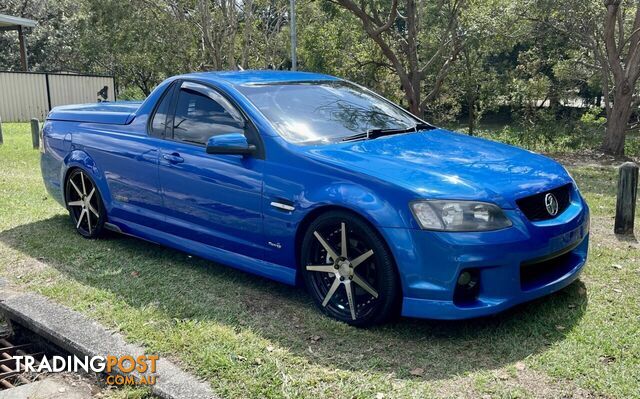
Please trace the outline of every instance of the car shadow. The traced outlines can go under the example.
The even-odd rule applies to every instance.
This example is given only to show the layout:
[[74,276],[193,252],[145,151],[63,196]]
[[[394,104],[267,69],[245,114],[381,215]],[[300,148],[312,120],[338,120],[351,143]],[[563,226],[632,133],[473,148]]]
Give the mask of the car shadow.
[[395,378],[411,378],[410,371],[419,368],[425,379],[439,379],[482,369],[494,369],[543,351],[555,342],[560,341],[582,318],[588,304],[585,285],[580,280],[557,293],[517,307],[492,317],[460,321],[437,321],[400,318],[387,324],[368,329],[353,328],[322,315],[302,288],[283,285],[174,250],[123,235],[109,234],[105,239],[87,240],[76,234],[67,217],[56,216],[0,232],[0,241],[12,248],[56,269],[67,279],[96,289],[110,292],[133,308],[143,310],[152,305],[163,313],[168,320],[210,321],[240,331],[249,331],[317,364],[327,367],[366,372],[394,373]]

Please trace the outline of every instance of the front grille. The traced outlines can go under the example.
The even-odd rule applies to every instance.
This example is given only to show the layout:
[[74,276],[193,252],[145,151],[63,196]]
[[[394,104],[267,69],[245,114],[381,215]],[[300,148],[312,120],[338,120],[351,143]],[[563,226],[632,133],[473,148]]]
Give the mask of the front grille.
[[[548,191],[519,199],[516,202],[518,206],[525,215],[530,221],[538,221],[551,219],[559,215],[566,210],[570,203],[571,197],[572,184],[570,183]],[[547,210],[545,202],[545,196],[550,193],[556,197],[558,204],[558,210],[556,215],[551,215]]]

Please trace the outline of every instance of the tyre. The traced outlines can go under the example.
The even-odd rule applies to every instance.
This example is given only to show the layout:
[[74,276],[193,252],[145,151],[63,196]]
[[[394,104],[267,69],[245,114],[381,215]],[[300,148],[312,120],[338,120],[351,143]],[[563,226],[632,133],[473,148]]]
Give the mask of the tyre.
[[66,205],[77,231],[81,235],[86,238],[96,238],[101,234],[106,219],[106,215],[102,199],[95,183],[87,173],[80,169],[74,169],[69,175],[65,184],[65,193]]
[[355,326],[363,327],[384,322],[397,313],[401,291],[398,277],[392,256],[381,237],[370,225],[360,218],[350,213],[341,211],[331,211],[320,216],[312,222],[306,232],[301,245],[301,270],[306,287],[319,307],[329,316]]

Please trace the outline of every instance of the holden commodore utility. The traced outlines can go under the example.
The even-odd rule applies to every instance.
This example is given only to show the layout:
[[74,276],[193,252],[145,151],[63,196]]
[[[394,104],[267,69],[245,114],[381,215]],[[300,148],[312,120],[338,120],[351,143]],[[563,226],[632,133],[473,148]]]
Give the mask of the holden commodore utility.
[[304,72],[244,71],[195,73],[168,78],[142,102],[119,102],[57,107],[50,112],[43,128],[41,167],[45,185],[52,196],[69,211],[75,230],[86,238],[96,238],[106,229],[148,240],[287,284],[303,283],[320,309],[331,317],[359,327],[382,322],[397,314],[417,318],[458,319],[489,315],[559,290],[576,280],[586,261],[589,232],[589,209],[572,178],[558,162],[526,150],[434,127],[366,88],[332,76]]

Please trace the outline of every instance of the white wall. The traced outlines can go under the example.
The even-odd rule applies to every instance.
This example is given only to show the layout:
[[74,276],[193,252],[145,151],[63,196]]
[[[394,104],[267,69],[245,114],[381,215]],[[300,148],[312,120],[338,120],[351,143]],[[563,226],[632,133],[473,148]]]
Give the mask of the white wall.
[[[108,86],[108,101],[115,101],[114,79],[110,77],[63,74],[55,74],[12,72],[0,72],[0,117],[3,121],[10,122],[27,121],[33,118],[44,119],[50,109],[49,104],[52,108],[59,105],[90,103],[97,102],[97,94],[104,86]],[[47,77],[49,81],[49,96],[47,96]]]

